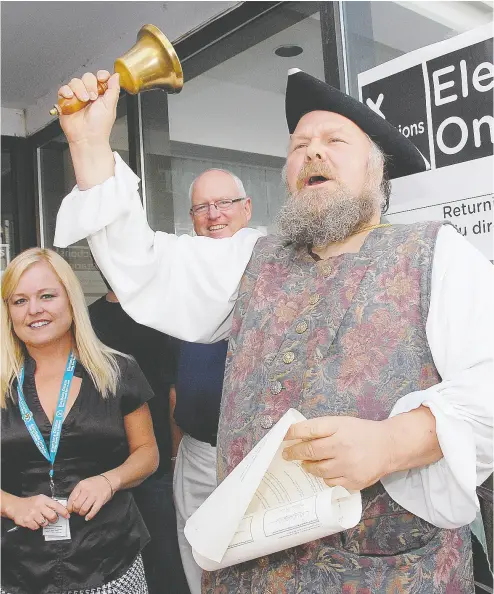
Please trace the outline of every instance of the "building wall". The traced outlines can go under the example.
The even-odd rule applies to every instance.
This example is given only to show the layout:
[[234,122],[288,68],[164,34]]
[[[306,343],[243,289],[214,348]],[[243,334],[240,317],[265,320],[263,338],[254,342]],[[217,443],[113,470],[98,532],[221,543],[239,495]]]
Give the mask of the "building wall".
[[9,108],[1,107],[1,134],[5,136],[10,136],[23,137],[27,136],[25,117],[24,110],[20,109]]

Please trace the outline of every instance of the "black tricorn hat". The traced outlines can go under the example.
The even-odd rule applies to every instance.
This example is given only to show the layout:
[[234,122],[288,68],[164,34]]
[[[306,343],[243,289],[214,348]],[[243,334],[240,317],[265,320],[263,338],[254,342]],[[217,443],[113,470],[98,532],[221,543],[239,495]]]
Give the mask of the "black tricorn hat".
[[386,156],[386,169],[389,179],[392,179],[424,171],[429,168],[420,152],[413,143],[404,136],[392,125],[363,103],[308,74],[297,69],[293,69],[289,71],[286,93],[286,115],[289,132],[293,133],[300,119],[309,112],[322,110],[337,113],[351,120],[379,146]]

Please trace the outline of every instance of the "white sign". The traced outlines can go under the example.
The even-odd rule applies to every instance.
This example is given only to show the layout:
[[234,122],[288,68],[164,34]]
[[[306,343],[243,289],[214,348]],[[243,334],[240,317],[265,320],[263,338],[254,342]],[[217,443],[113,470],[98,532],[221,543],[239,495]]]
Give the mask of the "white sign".
[[494,159],[493,155],[494,139],[493,91],[494,87],[493,31],[492,23],[447,40],[415,51],[358,75],[360,99],[382,117],[386,119],[417,146],[430,166],[430,171],[393,180],[389,212],[385,215],[391,222],[404,223],[429,220],[448,220],[488,258],[494,259],[493,229]]

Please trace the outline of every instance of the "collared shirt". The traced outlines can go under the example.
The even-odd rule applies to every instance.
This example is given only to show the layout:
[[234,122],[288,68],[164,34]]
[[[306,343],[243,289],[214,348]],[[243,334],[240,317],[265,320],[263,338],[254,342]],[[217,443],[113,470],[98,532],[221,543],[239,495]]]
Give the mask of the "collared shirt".
[[[9,532],[15,523],[2,517],[2,587],[12,594],[51,594],[97,587],[124,574],[148,540],[149,536],[130,491],[122,490],[103,506],[96,516],[88,522],[76,513],[72,513],[70,519],[71,540],[45,541],[41,529],[34,531],[21,527]],[[153,397],[151,389],[135,361],[117,356],[121,373],[116,394],[103,399],[85,369],[78,363],[74,374],[82,380],[79,393],[63,424],[60,443],[54,467],[55,496],[67,499],[78,482],[121,465],[130,456],[124,425],[124,417],[138,408]],[[50,496],[49,477],[49,464],[38,450],[26,428],[15,400],[8,399],[7,407],[1,411],[2,489],[18,497],[27,497],[43,494]],[[42,407],[37,394],[34,375],[36,362],[28,356],[25,367],[24,397],[47,444],[51,430],[51,424]]]
[[210,443],[215,448],[218,427],[224,375],[228,343],[226,339],[212,344],[199,344],[181,341],[178,359],[176,386],[176,405],[174,413],[174,417],[177,424],[182,430],[197,440]]
[[[428,406],[435,417],[437,435],[444,457],[434,464],[391,474],[381,480],[391,497],[406,509],[439,527],[452,528],[468,524],[475,518],[478,507],[476,485],[482,484],[493,471],[493,402],[492,398],[494,315],[492,300],[494,292],[494,270],[489,261],[449,225],[440,230],[436,243],[431,280],[430,302],[426,330],[429,346],[442,381],[426,390],[411,393],[399,399],[390,416],[413,410],[422,405]],[[202,237],[177,236],[150,230],[137,190],[139,180],[116,154],[115,176],[83,193],[76,187],[63,201],[57,220],[55,246],[65,247],[86,237],[101,270],[114,289],[125,310],[138,321],[184,340],[199,342],[214,342],[229,336],[241,278],[260,234],[254,229],[241,229],[233,237],[219,240]]]

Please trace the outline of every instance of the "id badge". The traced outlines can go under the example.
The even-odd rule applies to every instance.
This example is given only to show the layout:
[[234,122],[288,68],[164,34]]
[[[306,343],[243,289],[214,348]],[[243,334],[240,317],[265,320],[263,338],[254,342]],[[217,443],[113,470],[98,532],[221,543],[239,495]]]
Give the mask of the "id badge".
[[[50,523],[43,528],[43,535],[46,541],[71,540],[70,527],[69,520],[59,515],[57,521],[54,523]],[[67,503],[67,499],[59,499],[55,498],[54,500],[66,507]]]

